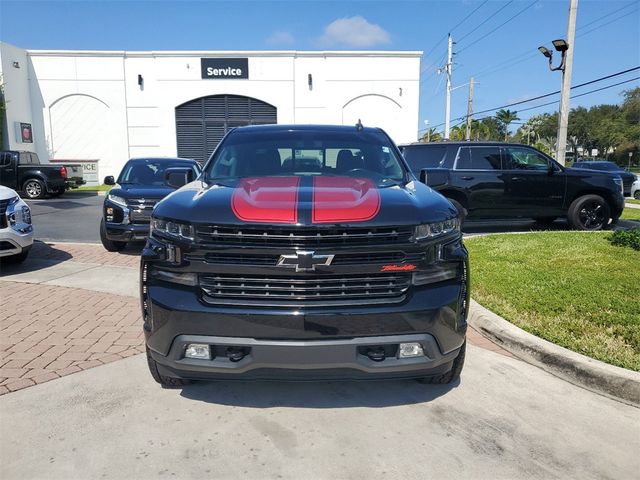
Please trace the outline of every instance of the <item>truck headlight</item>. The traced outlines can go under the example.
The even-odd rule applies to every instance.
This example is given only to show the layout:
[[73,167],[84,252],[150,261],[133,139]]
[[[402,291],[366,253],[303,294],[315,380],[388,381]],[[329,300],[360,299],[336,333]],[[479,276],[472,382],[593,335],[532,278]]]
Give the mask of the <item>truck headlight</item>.
[[193,225],[179,222],[173,220],[169,220],[152,217],[150,224],[150,234],[157,232],[167,236],[185,240],[193,241],[195,238]]
[[20,201],[20,197],[16,195],[15,197],[10,198],[8,202],[8,206],[11,206],[16,204]]
[[623,181],[621,177],[617,176],[613,178],[614,182],[615,183],[617,184],[621,191],[622,192],[624,192]]
[[456,231],[460,232],[460,223],[458,218],[452,218],[441,222],[437,222],[419,225],[415,229],[414,236],[416,240],[430,239]]
[[108,194],[108,200],[118,205],[125,207],[127,207],[127,205],[126,200],[122,197],[116,195]]

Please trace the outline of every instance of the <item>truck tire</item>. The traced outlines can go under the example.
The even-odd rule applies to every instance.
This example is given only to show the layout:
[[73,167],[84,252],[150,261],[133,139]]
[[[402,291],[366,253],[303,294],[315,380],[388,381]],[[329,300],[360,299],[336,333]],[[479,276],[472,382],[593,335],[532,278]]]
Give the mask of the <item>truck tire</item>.
[[151,356],[149,348],[145,345],[146,351],[146,356],[149,370],[154,380],[158,383],[164,388],[176,388],[190,384],[191,382],[190,380],[180,379],[179,378],[167,377],[160,374],[157,367],[157,363]]
[[640,189],[634,192],[634,198],[640,200]]
[[459,213],[460,224],[462,228],[462,226],[467,215],[467,210],[457,201],[453,199],[449,198],[448,199],[454,206],[458,211]]
[[29,248],[25,248],[18,254],[12,255],[5,257],[2,258],[2,261],[8,264],[19,264],[25,261],[29,253]]
[[604,229],[608,225],[610,218],[610,209],[608,204],[601,196],[593,194],[588,194],[577,198],[572,203],[569,208],[567,216],[570,226],[575,229],[589,231],[595,231]]
[[43,182],[39,179],[33,178],[25,181],[22,189],[28,199],[39,199],[43,198],[46,194],[46,188]]
[[466,353],[466,339],[459,352],[458,356],[454,359],[452,367],[449,371],[439,375],[424,377],[417,379],[419,383],[428,384],[448,384],[459,378],[464,365]]
[[103,218],[100,224],[100,236],[101,242],[103,246],[107,251],[111,252],[115,252],[122,251],[126,246],[128,242],[113,241],[107,238],[106,232],[106,228],[105,223]]

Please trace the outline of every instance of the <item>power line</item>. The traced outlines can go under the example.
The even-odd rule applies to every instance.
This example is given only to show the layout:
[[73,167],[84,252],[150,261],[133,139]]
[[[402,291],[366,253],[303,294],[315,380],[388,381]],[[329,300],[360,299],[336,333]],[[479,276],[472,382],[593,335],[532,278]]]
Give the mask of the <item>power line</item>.
[[[550,93],[515,102],[497,107],[475,112],[475,115],[494,111],[526,103],[559,94],[562,91],[558,90]],[[640,66],[637,66],[586,82],[571,87],[572,90],[605,80],[619,76],[633,71],[640,70]],[[577,98],[584,95],[616,86],[636,80],[640,77],[637,77],[632,79],[581,94],[570,97],[573,98]],[[519,110],[520,112],[540,107],[546,105],[539,105],[537,106]],[[454,121],[465,119],[467,117],[463,116],[461,117],[457,117]],[[444,123],[432,126],[431,128],[435,128],[444,125]],[[558,102],[556,101],[548,103],[550,104],[554,104]],[[418,132],[425,130],[423,129]]]
[[465,35],[460,38],[458,42],[460,42],[470,35],[472,33],[476,31],[494,17],[511,4],[515,0],[511,0],[500,8],[495,12],[474,28]]
[[484,35],[477,39],[468,46],[461,49],[457,52],[459,54],[471,46],[476,45],[482,40],[490,35],[508,23],[516,18],[530,8],[534,6],[537,2],[537,0],[534,0],[523,9],[518,12],[502,23]]
[[[490,0],[486,0],[472,11],[447,32],[451,33],[469,18]],[[435,45],[425,54],[425,57],[428,57],[443,41],[447,39],[448,35],[449,34],[445,34],[441,39],[437,41]]]
[[586,24],[579,26],[577,30],[579,30],[583,28],[585,28],[606,18],[619,12],[637,4],[632,2],[607,14],[596,19]]
[[580,33],[577,37],[583,36],[594,31],[606,26],[619,20],[637,12],[637,9],[635,9],[630,12],[623,15],[615,18],[603,24],[601,24],[585,32]]

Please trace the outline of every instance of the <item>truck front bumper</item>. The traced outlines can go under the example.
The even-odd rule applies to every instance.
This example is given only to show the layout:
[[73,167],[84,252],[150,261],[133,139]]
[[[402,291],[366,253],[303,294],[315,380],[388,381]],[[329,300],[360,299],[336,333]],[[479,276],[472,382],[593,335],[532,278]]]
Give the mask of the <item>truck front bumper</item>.
[[[461,299],[467,290],[459,282],[451,281],[424,287],[415,287],[406,301],[401,304],[315,309],[301,311],[270,308],[212,306],[201,301],[195,288],[143,283],[143,308],[146,343],[152,357],[156,362],[161,375],[186,379],[285,379],[289,380],[399,378],[421,377],[440,374],[449,370],[465,339],[467,325]],[[185,353],[188,344],[204,344],[209,346],[211,359],[186,358]],[[400,343],[419,343],[425,355],[400,359]],[[381,348],[386,352],[383,359],[371,359],[369,352]],[[230,350],[243,352],[241,360],[231,358]]]
[[149,234],[149,224],[113,223],[109,222],[105,222],[105,227],[108,240],[126,242],[133,241],[146,240]]

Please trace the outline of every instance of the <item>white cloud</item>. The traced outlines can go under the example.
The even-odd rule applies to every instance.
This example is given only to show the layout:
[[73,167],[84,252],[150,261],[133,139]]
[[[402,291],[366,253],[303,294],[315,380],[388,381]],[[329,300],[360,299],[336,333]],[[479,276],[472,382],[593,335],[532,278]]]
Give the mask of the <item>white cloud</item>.
[[321,44],[327,46],[342,46],[358,48],[364,48],[391,43],[390,34],[378,25],[369,22],[361,16],[354,16],[337,19],[333,21],[325,28],[324,33],[320,39]]
[[266,43],[270,45],[290,46],[294,44],[295,40],[292,34],[288,32],[284,31],[275,31],[266,39]]

